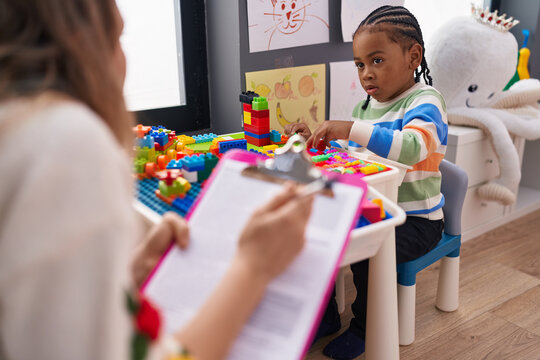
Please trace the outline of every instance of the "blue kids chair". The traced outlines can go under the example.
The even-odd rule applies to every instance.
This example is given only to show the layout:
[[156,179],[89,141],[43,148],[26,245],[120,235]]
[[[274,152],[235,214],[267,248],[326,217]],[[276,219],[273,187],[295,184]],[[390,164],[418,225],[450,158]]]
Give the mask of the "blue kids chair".
[[441,259],[437,292],[436,307],[443,311],[448,312],[457,310],[459,301],[458,297],[459,287],[459,260],[461,241],[461,212],[468,184],[468,178],[466,172],[451,162],[443,160],[440,165],[440,169],[442,176],[441,191],[445,198],[445,203],[443,207],[444,219],[444,229],[442,238],[435,248],[416,260],[398,264],[397,269],[398,293],[399,345],[409,345],[415,340],[415,300],[416,274],[423,269]]

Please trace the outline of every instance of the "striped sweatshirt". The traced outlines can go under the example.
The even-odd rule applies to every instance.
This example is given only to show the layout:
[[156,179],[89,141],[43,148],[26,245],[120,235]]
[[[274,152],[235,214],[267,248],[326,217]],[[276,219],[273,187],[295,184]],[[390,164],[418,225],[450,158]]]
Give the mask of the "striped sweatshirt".
[[385,102],[379,102],[372,98],[368,105],[366,110],[362,110],[363,100],[354,108],[352,118],[355,122],[350,132],[349,139],[365,147],[377,155],[414,167],[407,172],[401,185],[398,190],[398,204],[406,211],[407,215],[417,216],[435,220],[443,218],[442,209],[444,198],[440,191],[441,181],[441,174],[439,170],[439,165],[443,158],[446,150],[448,129],[445,103],[440,93],[431,86],[419,83],[415,85],[391,101]]

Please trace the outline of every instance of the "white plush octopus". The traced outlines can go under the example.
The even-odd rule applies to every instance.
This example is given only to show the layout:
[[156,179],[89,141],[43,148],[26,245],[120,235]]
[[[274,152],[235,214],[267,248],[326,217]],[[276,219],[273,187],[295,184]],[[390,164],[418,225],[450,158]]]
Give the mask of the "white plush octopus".
[[450,124],[472,126],[480,128],[490,137],[494,150],[499,159],[500,177],[481,186],[478,190],[478,195],[485,200],[496,201],[506,205],[514,203],[521,175],[519,158],[511,139],[511,133],[531,141],[540,138],[540,82],[536,79],[519,80],[508,91],[501,91],[512,77],[516,70],[518,46],[515,37],[509,32],[496,27],[497,14],[486,12],[485,16],[496,17],[490,22],[478,16],[478,10],[474,16],[456,18],[443,25],[433,36],[430,42],[426,46],[426,57],[433,79],[433,86],[443,94],[447,106],[448,120]]

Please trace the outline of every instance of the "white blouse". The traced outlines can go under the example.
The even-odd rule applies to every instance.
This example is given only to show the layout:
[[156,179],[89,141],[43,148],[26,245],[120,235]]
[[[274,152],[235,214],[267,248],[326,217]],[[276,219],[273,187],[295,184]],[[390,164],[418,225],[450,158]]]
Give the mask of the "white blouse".
[[131,324],[125,305],[124,292],[128,284],[128,260],[139,234],[132,206],[132,185],[129,161],[109,130],[96,114],[81,104],[65,102],[47,106],[35,111],[25,104],[11,102],[0,104],[0,358],[23,360],[86,360],[129,359]]

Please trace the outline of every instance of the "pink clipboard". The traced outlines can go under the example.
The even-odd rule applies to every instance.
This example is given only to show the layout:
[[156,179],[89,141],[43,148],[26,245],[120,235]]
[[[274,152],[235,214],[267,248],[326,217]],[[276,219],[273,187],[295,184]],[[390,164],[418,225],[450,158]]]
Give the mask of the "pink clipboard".
[[[338,255],[333,264],[333,268],[325,289],[318,305],[318,309],[312,318],[311,327],[302,346],[299,359],[303,358],[309,349],[313,338],[316,332],[320,320],[324,313],[329,296],[330,297],[339,268],[339,266],[347,248],[350,238],[350,233],[356,226],[362,211],[362,204],[367,193],[367,186],[361,176],[353,175],[336,175],[332,172],[333,182],[355,187],[361,189],[361,194],[357,205],[355,205],[354,212],[347,230],[346,238],[342,245]],[[188,213],[186,214],[186,218],[189,222],[193,215],[197,210],[201,202],[212,188],[215,184],[215,180],[229,161],[241,162],[248,166],[255,166],[264,158],[257,153],[240,150],[231,150],[223,156],[207,181],[199,196]],[[162,257],[155,268],[148,277],[140,290],[145,293],[149,284],[153,280],[156,273],[173,248],[171,245]]]

